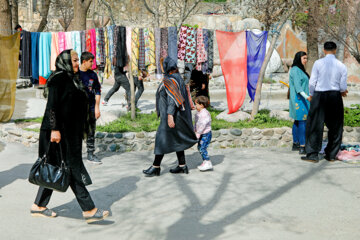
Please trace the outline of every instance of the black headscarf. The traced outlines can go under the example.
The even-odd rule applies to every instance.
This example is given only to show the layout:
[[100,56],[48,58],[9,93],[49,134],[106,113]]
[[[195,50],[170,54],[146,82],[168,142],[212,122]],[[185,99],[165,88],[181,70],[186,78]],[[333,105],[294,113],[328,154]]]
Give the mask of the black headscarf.
[[308,73],[306,71],[304,66],[301,61],[301,57],[308,55],[305,52],[301,51],[300,51],[296,53],[293,61],[292,67],[296,66],[297,67],[301,69],[308,77],[310,77]]

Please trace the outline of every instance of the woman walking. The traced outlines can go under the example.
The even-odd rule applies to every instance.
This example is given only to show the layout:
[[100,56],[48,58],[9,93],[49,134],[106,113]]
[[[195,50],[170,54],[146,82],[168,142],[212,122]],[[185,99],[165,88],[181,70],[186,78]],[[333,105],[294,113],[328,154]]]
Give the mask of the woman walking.
[[188,94],[184,82],[179,73],[175,61],[168,57],[161,64],[164,75],[163,81],[159,86],[156,95],[156,107],[157,113],[160,118],[160,124],[157,130],[155,142],[155,158],[152,166],[142,172],[147,176],[160,176],[160,165],[165,153],[176,152],[179,165],[169,171],[172,173],[184,173],[188,174],[188,168],[186,164],[184,150],[185,150],[193,146],[197,141],[192,122],[191,112]]
[[[82,157],[82,140],[89,132],[89,123],[87,119],[89,108],[89,102],[85,87],[79,79],[79,59],[77,53],[73,50],[65,50],[56,58],[56,70],[49,78],[47,84],[49,91],[47,104],[40,131],[39,148],[39,156],[43,156],[46,152],[50,144],[51,150],[55,150],[56,145],[60,143],[66,165],[70,168],[70,186],[83,212],[83,216],[88,223],[102,220],[109,215],[108,211],[101,210],[96,208],[85,186],[92,183],[90,177],[83,164]],[[54,190],[40,187],[34,203],[31,208],[31,216],[56,217],[56,213],[46,207]],[[57,161],[55,151],[49,151],[50,156],[50,161]]]
[[294,120],[292,131],[293,135],[293,144],[292,151],[299,151],[299,154],[305,154],[305,138],[306,120],[308,115],[310,103],[309,90],[309,76],[305,69],[307,61],[307,54],[302,51],[295,54],[293,64],[290,70],[289,83],[290,87],[289,106],[290,117]]

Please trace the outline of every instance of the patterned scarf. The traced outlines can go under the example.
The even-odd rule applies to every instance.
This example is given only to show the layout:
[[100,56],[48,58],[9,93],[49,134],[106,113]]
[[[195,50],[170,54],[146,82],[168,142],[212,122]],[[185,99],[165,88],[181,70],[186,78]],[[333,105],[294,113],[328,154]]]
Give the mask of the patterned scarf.
[[180,31],[180,35],[178,47],[178,59],[182,61],[184,60],[185,56],[186,45],[187,35],[187,31],[188,27],[186,26],[181,26]]
[[168,29],[166,28],[161,28],[161,58],[166,58],[168,54]]
[[[207,29],[203,29],[203,37],[204,43],[206,54],[206,56],[209,50],[209,44],[208,35],[208,31]],[[208,66],[208,62],[206,59],[206,61],[202,63],[202,65],[201,69],[204,75],[205,74],[207,73]]]
[[145,45],[144,32],[142,28],[140,28],[139,31],[139,51],[138,68],[141,70],[145,69]]
[[86,51],[91,52],[91,37],[90,30],[86,30],[85,35],[86,46],[85,49]]
[[203,35],[203,29],[199,28],[198,30],[197,28],[197,42],[196,63],[196,70],[201,71],[202,69],[202,63],[206,62],[207,58],[207,52],[205,51],[205,47]]
[[131,68],[133,76],[138,76],[139,69],[138,65],[139,55],[139,29],[137,28],[133,28],[131,36],[132,36],[131,49],[132,50],[131,55]]
[[160,73],[161,69],[160,64],[161,45],[161,32],[160,28],[155,28],[155,47],[156,63],[157,73]]
[[208,58],[208,64],[207,73],[212,73],[213,69],[214,62],[213,61],[214,55],[213,44],[214,32],[213,30],[209,30],[208,33],[208,54],[207,52]]
[[81,47],[81,52],[85,52],[86,50],[86,40],[85,31],[80,31],[80,35]]
[[[170,77],[165,76],[159,86],[158,91],[157,89],[157,94],[159,93],[161,89],[165,88],[165,90],[168,96],[173,99],[173,100],[178,108],[181,108],[182,111],[186,110],[185,109],[185,100],[180,91],[179,86],[176,80]],[[156,110],[158,117],[160,116],[160,112],[158,108],[158,104],[156,104]]]
[[104,28],[104,32],[105,46],[105,61],[104,76],[106,79],[110,77],[112,72],[111,69],[111,65],[109,47],[109,41],[107,28]]
[[177,28],[175,27],[169,27],[168,30],[168,56],[176,62],[177,62],[177,54],[178,56],[177,49]]
[[66,41],[65,34],[64,32],[60,32],[58,33],[58,37],[59,51],[60,53],[66,49]]
[[190,63],[195,64],[196,62],[196,32],[195,28],[189,27],[187,32],[186,51],[185,59],[185,63]]
[[147,29],[144,29],[145,50],[145,64],[147,69],[149,73],[153,73],[154,72],[156,68],[155,53],[155,42],[153,29],[149,28],[145,28]]
[[97,62],[99,67],[103,68],[105,65],[105,53],[104,32],[103,28],[97,28],[96,31],[96,62]]

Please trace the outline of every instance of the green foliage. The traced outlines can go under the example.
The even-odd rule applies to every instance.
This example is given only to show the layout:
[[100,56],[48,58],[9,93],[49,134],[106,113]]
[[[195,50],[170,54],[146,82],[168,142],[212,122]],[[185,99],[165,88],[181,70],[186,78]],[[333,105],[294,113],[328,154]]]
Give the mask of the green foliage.
[[24,130],[28,131],[35,132],[39,133],[40,131],[40,129],[38,128],[24,128]]
[[272,83],[276,83],[276,81],[270,78],[264,77],[263,82],[264,83],[268,83],[268,84]]
[[22,119],[18,119],[14,120],[15,123],[28,122],[38,123],[42,123],[42,121],[43,117],[37,117],[39,118],[34,118]]
[[183,26],[195,28],[199,28],[199,25],[197,24],[193,25],[187,24],[183,24]]
[[308,17],[308,13],[303,12],[299,12],[295,14],[294,17],[293,22],[294,20],[294,25],[298,27],[303,28],[307,26]]
[[354,104],[349,108],[345,107],[344,112],[344,126],[359,127],[360,127],[360,104]]

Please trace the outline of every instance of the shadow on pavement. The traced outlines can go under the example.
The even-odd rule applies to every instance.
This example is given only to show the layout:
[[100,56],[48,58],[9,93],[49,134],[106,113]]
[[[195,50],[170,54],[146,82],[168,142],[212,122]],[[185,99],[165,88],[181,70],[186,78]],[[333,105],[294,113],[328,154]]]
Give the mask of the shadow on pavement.
[[0,172],[0,189],[7,185],[11,184],[13,182],[18,179],[27,179],[29,175],[30,170],[33,164],[20,164],[8,170]]
[[228,206],[235,210],[230,214],[216,221],[207,224],[201,223],[202,218],[214,208],[220,201],[222,196],[226,190],[233,174],[231,173],[224,173],[221,183],[217,191],[209,202],[204,205],[203,206],[197,195],[193,192],[185,178],[175,178],[178,183],[177,185],[188,199],[190,204],[183,211],[180,219],[168,228],[166,239],[170,240],[179,239],[189,239],[193,240],[200,239],[215,239],[222,234],[227,226],[232,224],[253,211],[277,199],[290,190],[316,174],[327,166],[327,163],[323,162],[323,163],[311,169],[305,173],[272,192],[264,196],[258,200],[238,209],[235,209],[236,205]]
[[[94,202],[96,207],[102,209],[110,211],[110,216],[112,215],[111,208],[113,204],[121,199],[137,188],[136,184],[140,179],[139,177],[129,176],[131,177],[126,177],[119,180],[103,188],[97,189],[90,192],[90,194]],[[76,199],[73,199],[72,201],[51,209],[58,213],[58,216],[63,217],[79,219],[82,219],[82,212]],[[111,221],[106,221],[100,224],[105,225],[115,223]]]

